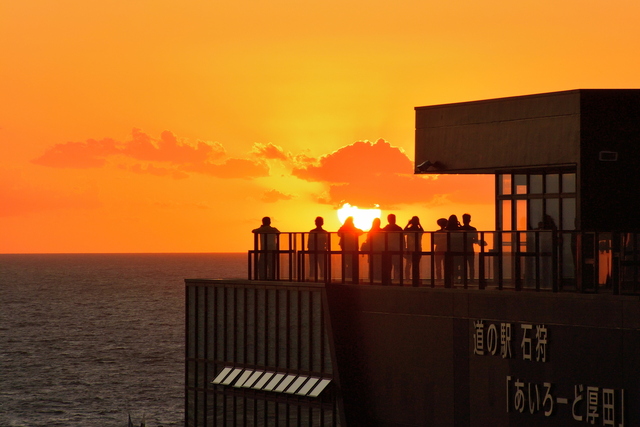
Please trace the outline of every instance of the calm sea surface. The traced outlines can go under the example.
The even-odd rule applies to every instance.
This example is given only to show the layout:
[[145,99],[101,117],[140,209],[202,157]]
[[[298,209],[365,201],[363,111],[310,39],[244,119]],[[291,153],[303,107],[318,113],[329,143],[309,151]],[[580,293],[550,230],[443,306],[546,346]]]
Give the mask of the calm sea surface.
[[184,278],[247,278],[246,254],[102,254],[0,255],[0,426],[126,426],[129,413],[137,426],[145,416],[147,427],[184,425]]

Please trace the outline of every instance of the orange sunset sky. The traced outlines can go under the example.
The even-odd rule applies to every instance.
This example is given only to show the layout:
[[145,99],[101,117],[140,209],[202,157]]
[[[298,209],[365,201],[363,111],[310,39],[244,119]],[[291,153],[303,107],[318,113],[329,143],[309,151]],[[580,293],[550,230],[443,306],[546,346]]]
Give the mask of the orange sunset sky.
[[0,253],[99,252],[242,252],[250,248],[252,230],[266,214],[281,231],[309,231],[317,214],[325,217],[328,231],[339,228],[336,210],[344,201],[363,208],[379,204],[383,214],[394,212],[403,227],[412,215],[419,215],[425,229],[434,229],[437,217],[470,212],[478,229],[493,229],[493,176],[413,176],[414,106],[419,106],[579,88],[640,88],[640,4],[637,0],[435,1],[324,0],[216,1],[170,0],[0,0]]

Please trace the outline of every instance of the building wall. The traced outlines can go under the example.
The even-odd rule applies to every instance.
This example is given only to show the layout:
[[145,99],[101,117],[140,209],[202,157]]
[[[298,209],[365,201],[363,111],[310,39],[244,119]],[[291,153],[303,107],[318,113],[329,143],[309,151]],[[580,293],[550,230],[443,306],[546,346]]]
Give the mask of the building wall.
[[[187,280],[186,399],[186,426],[267,426],[274,425],[311,426],[315,425],[370,426],[575,426],[587,424],[625,426],[640,425],[640,407],[634,403],[640,399],[640,301],[635,297],[588,294],[500,291],[336,284],[322,285],[282,282],[251,282]],[[266,372],[282,372],[289,375],[330,379],[329,386],[317,397],[242,387],[236,382],[214,383],[225,368]]]
[[[394,426],[559,426],[584,425],[591,415],[596,425],[606,425],[604,421],[622,425],[640,425],[640,409],[635,403],[640,396],[639,320],[640,306],[637,299],[598,295],[453,290],[347,285],[331,285],[328,289],[337,359],[340,368],[347,425]],[[508,350],[502,339],[504,330],[509,330]]]
[[[586,90],[581,93],[581,152],[579,165],[580,171],[579,191],[582,195],[581,200],[582,221],[581,228],[585,230],[616,230],[636,231],[640,229],[640,223],[634,201],[638,196],[640,189],[640,173],[638,169],[640,162],[640,90],[592,91]],[[618,160],[603,160],[601,153],[615,153]]]
[[525,172],[540,173],[577,172],[577,228],[586,231],[639,231],[640,227],[634,202],[640,188],[640,89],[581,89],[576,90],[416,108],[416,166],[427,160],[438,165],[429,169],[427,173],[478,173]]
[[[310,283],[204,280],[186,280],[186,426],[275,426],[279,425],[304,426],[341,426],[336,387],[336,374],[331,352],[330,326],[325,315],[324,289],[323,285]],[[242,384],[244,374],[271,375],[270,379],[282,373],[282,381],[269,387],[271,380],[259,386],[259,379],[251,384]],[[305,386],[313,380],[320,384],[322,380],[329,380],[328,384],[317,397],[313,388],[305,391]],[[295,377],[290,386],[280,388],[288,376]],[[298,378],[303,382],[297,390],[292,388]]]
[[430,169],[429,173],[494,173],[496,169],[511,167],[537,167],[541,165],[575,165],[579,160],[580,130],[580,91],[563,92],[423,107],[416,107],[416,166],[427,160],[441,163],[437,169]]

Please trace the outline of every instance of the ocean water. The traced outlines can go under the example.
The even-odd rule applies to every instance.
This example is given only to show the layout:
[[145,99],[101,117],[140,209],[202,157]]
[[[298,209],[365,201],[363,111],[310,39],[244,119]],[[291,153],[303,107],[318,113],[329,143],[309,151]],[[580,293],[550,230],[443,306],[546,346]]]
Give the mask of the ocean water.
[[0,254],[0,426],[104,426],[125,427],[130,414],[135,425],[139,425],[144,416],[147,427],[184,425],[184,278],[247,278],[247,254],[78,254],[12,255]]

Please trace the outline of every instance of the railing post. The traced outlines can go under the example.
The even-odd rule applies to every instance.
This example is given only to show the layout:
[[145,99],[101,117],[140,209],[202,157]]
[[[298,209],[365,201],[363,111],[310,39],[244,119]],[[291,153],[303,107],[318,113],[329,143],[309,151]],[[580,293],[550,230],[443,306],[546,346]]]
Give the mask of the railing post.
[[306,276],[305,269],[306,271],[305,252],[304,254],[305,247],[309,247],[309,244],[305,245],[305,233],[301,233],[301,250],[298,255],[297,264],[297,281],[301,282],[306,281]]
[[468,288],[467,276],[468,274],[467,261],[468,253],[467,242],[468,234],[465,230],[462,235],[462,266],[461,277],[464,289]]
[[485,245],[484,232],[480,232],[480,238],[479,243],[480,249],[478,259],[478,284],[480,290],[484,290],[486,287],[485,259]]
[[558,292],[558,235],[559,231],[553,229],[551,236],[551,242],[552,240],[551,249],[551,288],[554,292]]
[[295,258],[294,253],[295,255],[297,249],[296,244],[295,233],[291,233],[288,235],[289,244],[288,248],[289,278],[290,282],[296,280],[293,273],[296,266],[295,263]]
[[541,287],[541,263],[540,240],[540,231],[534,231],[534,248],[535,254],[534,261],[534,265],[535,283],[536,291],[540,291]]
[[446,235],[447,241],[446,250],[444,256],[444,288],[452,288],[453,284],[454,266],[452,257],[453,257],[451,249],[451,233],[447,231]]
[[332,248],[331,239],[332,233],[329,233],[327,237],[327,250],[324,256],[325,268],[325,284],[331,283],[332,277]]
[[514,283],[514,287],[516,291],[522,291],[522,272],[521,261],[522,253],[520,249],[520,243],[521,231],[513,231],[511,242],[512,246],[512,255]]
[[430,232],[430,266],[431,276],[430,285],[432,288],[435,287],[436,274],[436,270],[441,267],[437,266],[436,262],[439,262],[440,259],[436,260],[435,241],[435,232]]
[[[621,290],[620,288],[621,276],[624,277],[624,274],[620,275],[621,260],[625,258],[622,252],[624,247],[622,240],[624,233],[612,233],[611,238],[611,274],[612,290],[614,295],[619,295]],[[633,263],[633,268],[635,271],[635,263]],[[633,252],[635,252],[635,247],[632,247]]]
[[273,256],[268,256],[270,255],[267,251],[267,260],[272,260],[272,267],[273,271],[269,275],[268,279],[280,280],[280,235],[277,233],[275,237],[276,241],[276,248],[273,252]]
[[503,291],[503,259],[504,255],[503,246],[502,231],[496,233],[497,237],[495,240],[497,241],[496,246],[498,248],[498,252],[496,258],[496,265],[495,267],[496,271],[493,275],[497,277],[498,283],[498,289]]

